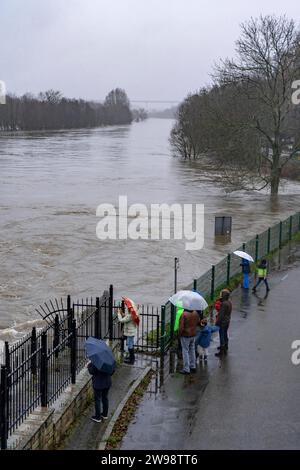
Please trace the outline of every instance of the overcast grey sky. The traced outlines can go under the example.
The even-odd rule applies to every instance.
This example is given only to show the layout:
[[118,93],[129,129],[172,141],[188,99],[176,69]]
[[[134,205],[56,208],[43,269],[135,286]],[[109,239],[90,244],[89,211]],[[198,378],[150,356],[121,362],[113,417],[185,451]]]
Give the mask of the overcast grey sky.
[[299,0],[252,0],[248,2],[241,0],[67,0],[0,0],[0,79],[5,80],[8,90],[20,94],[28,91],[35,92],[52,88],[59,89],[67,96],[101,100],[111,88],[118,86],[125,88],[131,99],[168,100],[180,100],[188,93],[210,82],[209,74],[215,61],[221,57],[232,56],[234,52],[234,42],[239,34],[239,24],[251,16],[270,13],[285,14],[298,22],[300,18]]

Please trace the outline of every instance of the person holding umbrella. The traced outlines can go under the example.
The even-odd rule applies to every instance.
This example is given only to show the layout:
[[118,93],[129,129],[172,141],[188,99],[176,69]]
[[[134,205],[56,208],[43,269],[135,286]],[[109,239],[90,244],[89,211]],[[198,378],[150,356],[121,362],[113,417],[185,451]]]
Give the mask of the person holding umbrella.
[[182,290],[173,295],[169,300],[174,306],[181,305],[184,310],[180,317],[178,335],[179,336],[182,348],[183,362],[183,369],[179,372],[182,374],[188,374],[196,372],[196,365],[195,342],[197,331],[197,327],[200,323],[200,318],[197,311],[203,311],[209,306],[202,296],[196,292],[184,290]]
[[[95,408],[95,414],[91,419],[99,424],[108,417],[108,411],[109,407],[108,394],[112,384],[111,375],[115,372],[116,363],[113,354],[111,350],[104,341],[89,337],[86,341],[85,345],[86,347],[87,355],[91,362],[87,366],[89,372],[92,376],[92,381],[94,394]],[[102,414],[101,411],[101,401],[102,403]]]
[[127,313],[122,312],[122,308],[118,310],[118,319],[120,323],[124,324],[124,334],[126,338],[126,343],[128,350],[129,354],[128,358],[123,361],[129,364],[133,365],[135,361],[134,346],[134,338],[136,334],[138,326],[140,322],[140,318],[138,312],[138,310],[133,301],[127,297],[122,297],[124,303],[127,308]]
[[249,276],[251,272],[250,262],[254,262],[252,256],[245,252],[243,251],[238,250],[234,251],[234,254],[243,259],[240,265],[242,268],[243,277],[242,286],[245,289],[249,289]]

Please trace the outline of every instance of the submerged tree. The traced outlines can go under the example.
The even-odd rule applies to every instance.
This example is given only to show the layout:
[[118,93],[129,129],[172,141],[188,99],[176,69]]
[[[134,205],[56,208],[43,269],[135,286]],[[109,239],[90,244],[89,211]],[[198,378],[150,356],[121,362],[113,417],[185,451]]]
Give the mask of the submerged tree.
[[104,104],[86,101],[81,99],[70,99],[63,97],[60,91],[50,90],[39,93],[37,97],[31,94],[26,94],[21,97],[11,95],[7,95],[6,104],[0,106],[0,130],[10,131],[23,130],[49,130],[79,128],[90,128],[104,125],[121,124],[129,124],[132,120],[129,101],[124,91],[118,89],[113,91],[108,95]]
[[130,108],[130,103],[126,93],[123,89],[117,88],[109,93],[105,99],[104,105],[108,119],[112,124],[127,124],[131,123],[133,118]]
[[[299,115],[292,102],[293,82],[300,77],[299,56],[300,48],[299,33],[293,21],[283,17],[267,16],[251,20],[243,25],[240,39],[236,43],[237,59],[223,61],[216,68],[214,76],[215,85],[204,94],[199,94],[198,106],[200,111],[196,120],[199,130],[191,133],[201,136],[194,156],[198,158],[204,152],[211,157],[212,164],[222,169],[222,179],[234,189],[261,189],[269,185],[272,194],[277,194],[283,167],[300,152],[299,130],[300,126],[295,116]],[[190,136],[191,129],[197,127],[195,123],[186,130],[180,118],[172,132],[172,145],[176,148],[174,133],[179,127],[185,138],[194,143]],[[194,106],[196,99],[188,111],[189,119],[195,114]],[[181,154],[185,158],[185,151]]]

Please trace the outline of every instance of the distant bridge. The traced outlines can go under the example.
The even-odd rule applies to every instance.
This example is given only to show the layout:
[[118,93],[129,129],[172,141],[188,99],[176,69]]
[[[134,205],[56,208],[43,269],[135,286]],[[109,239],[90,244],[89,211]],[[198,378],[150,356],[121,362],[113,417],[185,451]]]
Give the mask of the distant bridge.
[[163,104],[178,104],[182,101],[176,100],[148,100],[146,99],[142,100],[138,100],[130,99],[130,102],[133,103],[141,103],[158,104],[156,103]]

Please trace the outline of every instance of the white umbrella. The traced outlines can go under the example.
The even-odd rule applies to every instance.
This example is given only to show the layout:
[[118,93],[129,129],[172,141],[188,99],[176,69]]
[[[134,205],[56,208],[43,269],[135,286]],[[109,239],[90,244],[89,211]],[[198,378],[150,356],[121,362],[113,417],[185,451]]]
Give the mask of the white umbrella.
[[254,262],[254,260],[251,255],[250,255],[247,253],[246,252],[237,250],[238,251],[234,251],[234,254],[240,257],[241,258],[245,259],[251,262]]
[[206,301],[201,295],[196,292],[191,291],[187,290],[181,290],[168,299],[172,304],[176,306],[180,305],[183,308],[189,310],[205,310],[208,306],[207,302]]

